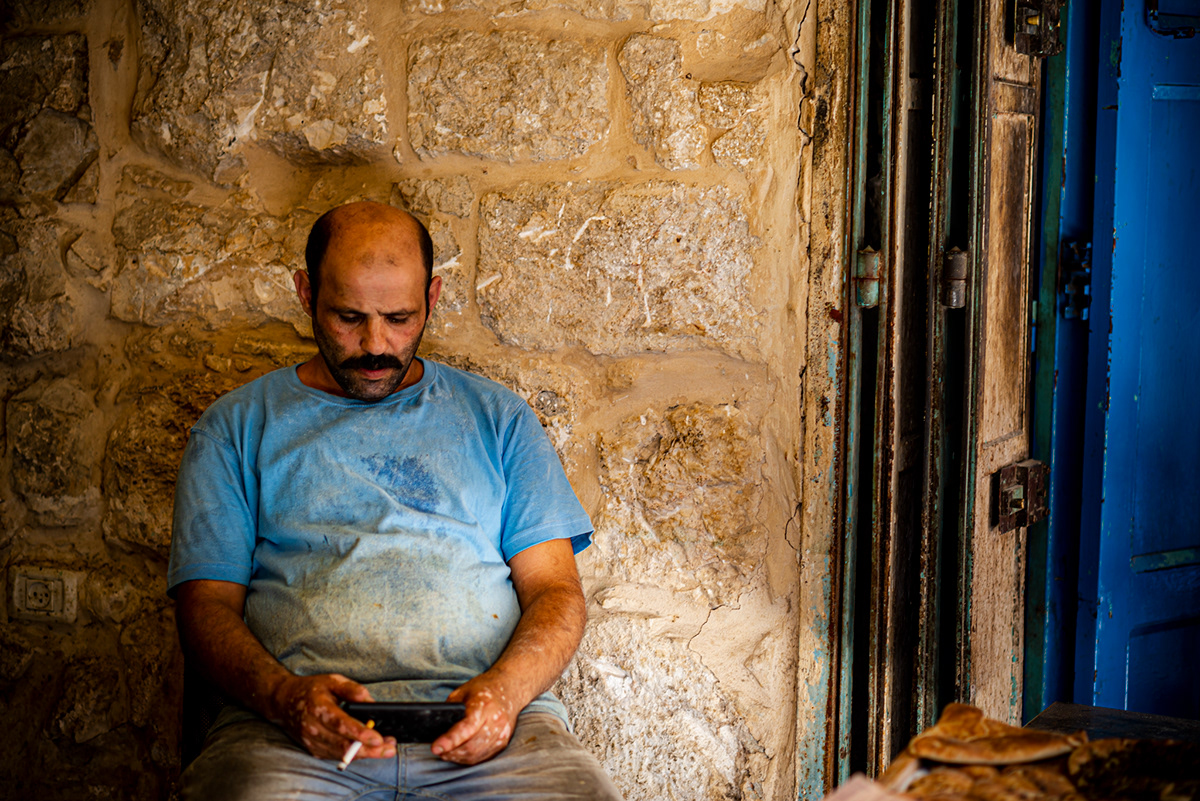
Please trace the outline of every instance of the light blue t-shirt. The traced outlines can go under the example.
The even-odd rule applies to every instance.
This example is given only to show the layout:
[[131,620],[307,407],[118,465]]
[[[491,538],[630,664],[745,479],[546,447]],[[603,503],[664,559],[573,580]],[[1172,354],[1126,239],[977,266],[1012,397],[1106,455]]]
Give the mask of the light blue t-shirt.
[[[168,587],[199,578],[247,584],[245,621],[267,650],[295,674],[342,673],[367,686],[377,700],[442,701],[452,689],[489,668],[503,651],[521,615],[506,562],[525,548],[553,539],[571,539],[576,554],[588,546],[592,527],[533,411],[518,395],[487,379],[426,360],[422,380],[375,403],[342,398],[303,385],[293,367],[274,371],[218,399],[195,424],[182,460],[176,491]],[[566,716],[561,704],[547,692],[528,707]]]

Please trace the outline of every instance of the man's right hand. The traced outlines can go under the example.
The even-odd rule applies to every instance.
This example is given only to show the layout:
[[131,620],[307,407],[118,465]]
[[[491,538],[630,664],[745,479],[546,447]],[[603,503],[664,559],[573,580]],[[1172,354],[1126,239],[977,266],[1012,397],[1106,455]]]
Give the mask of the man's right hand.
[[224,692],[275,723],[316,756],[340,761],[350,743],[356,740],[363,742],[359,757],[389,757],[395,754],[395,739],[386,738],[343,712],[338,705],[340,700],[372,701],[366,688],[342,675],[330,674],[302,677],[290,672],[265,650],[243,621],[246,587],[237,583],[211,580],[194,580],[178,585],[176,613],[188,659],[195,659],[208,678]]
[[395,740],[369,728],[344,712],[339,706],[341,700],[368,702],[374,700],[365,687],[339,674],[324,674],[308,677],[289,675],[280,679],[271,693],[269,718],[280,725],[312,754],[321,758],[340,760],[351,742],[358,740],[364,743],[356,758],[386,758],[396,755]]

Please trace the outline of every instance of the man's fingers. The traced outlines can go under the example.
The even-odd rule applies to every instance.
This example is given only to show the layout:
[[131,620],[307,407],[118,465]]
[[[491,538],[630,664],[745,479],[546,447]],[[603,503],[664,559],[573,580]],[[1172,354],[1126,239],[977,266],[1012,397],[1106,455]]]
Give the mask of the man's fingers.
[[370,700],[370,694],[364,687],[338,673],[320,676],[297,678],[290,682],[281,699],[287,727],[309,752],[318,757],[341,760],[348,746],[355,740],[362,742],[361,756],[394,756],[394,741],[390,743],[378,732],[344,712],[338,703],[341,699]]
[[[359,751],[356,758],[387,758],[394,757],[396,753],[396,744],[394,739],[389,737],[384,739],[383,744],[376,746],[368,746],[364,745]],[[343,754],[340,754],[336,757],[340,760]]]
[[359,702],[373,702],[373,698],[366,687],[340,674],[330,674],[328,678],[332,680],[330,686],[331,692],[344,700]]
[[346,713],[336,703],[330,706],[319,709],[316,714],[328,730],[349,739],[362,741],[365,746],[378,746],[384,743],[384,737],[373,728],[367,727],[364,721],[360,721]]
[[490,758],[501,751],[507,743],[507,738],[497,737],[494,732],[489,732],[485,730],[456,748],[449,751],[442,755],[442,759],[460,764],[471,765],[476,764]]
[[365,725],[367,721],[358,720],[341,709],[338,699],[360,702],[369,702],[373,701],[368,689],[340,674],[328,674],[324,687],[328,693],[329,706],[316,706],[316,713],[328,729],[349,738],[360,740],[366,746],[381,746],[384,741],[382,735]]
[[435,755],[440,756],[450,753],[475,736],[481,726],[481,717],[476,711],[473,715],[469,710],[466,716],[445,733],[435,740],[432,746],[432,750]]
[[506,746],[511,736],[512,727],[502,709],[494,704],[468,699],[468,709],[466,717],[433,743],[432,749],[434,754],[445,760],[461,764],[473,765],[492,757]]

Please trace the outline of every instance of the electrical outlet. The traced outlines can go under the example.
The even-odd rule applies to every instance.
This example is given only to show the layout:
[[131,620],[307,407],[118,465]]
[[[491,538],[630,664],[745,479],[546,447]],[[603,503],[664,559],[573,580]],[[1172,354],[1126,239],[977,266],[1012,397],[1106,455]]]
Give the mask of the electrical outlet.
[[76,619],[78,606],[78,587],[85,574],[75,571],[29,567],[12,567],[11,571],[12,579],[11,612],[14,617],[24,619],[73,623]]

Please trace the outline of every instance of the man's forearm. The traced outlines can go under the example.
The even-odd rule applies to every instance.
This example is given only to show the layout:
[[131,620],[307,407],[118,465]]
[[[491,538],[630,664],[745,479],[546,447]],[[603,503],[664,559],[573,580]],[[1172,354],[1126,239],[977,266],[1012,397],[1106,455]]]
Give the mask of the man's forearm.
[[586,602],[578,585],[565,584],[545,589],[529,600],[522,612],[521,619],[504,651],[488,673],[495,674],[515,697],[518,710],[550,688],[566,668],[580,643],[586,622]]
[[371,701],[371,695],[364,687],[337,673],[302,677],[291,673],[268,652],[243,621],[245,588],[238,584],[216,581],[193,581],[179,585],[177,609],[181,635],[187,655],[200,665],[211,681],[240,703],[280,726],[315,756],[338,759],[352,740],[363,742],[361,757],[389,757],[395,754],[395,743],[347,715],[338,705],[341,700]]
[[203,583],[190,582],[180,586],[177,608],[181,637],[187,656],[199,665],[209,680],[233,699],[269,719],[278,719],[278,715],[272,706],[274,692],[280,683],[293,675],[266,650],[244,622],[236,591],[230,592],[231,588],[214,588]]

